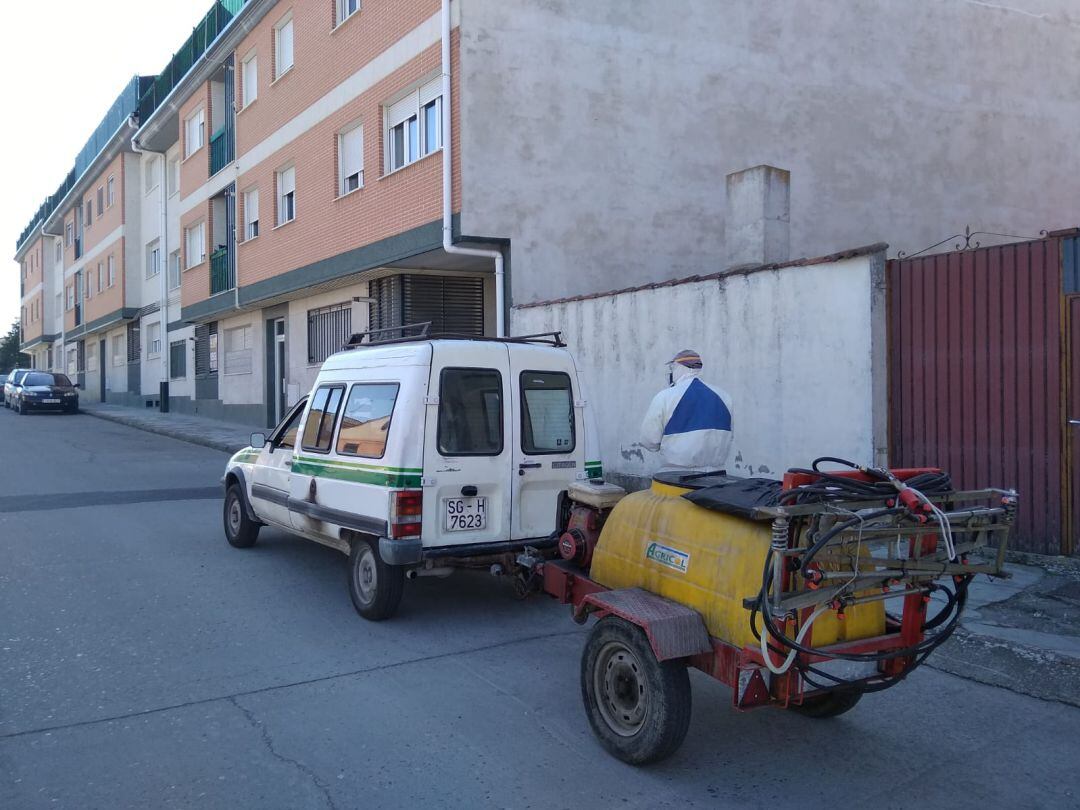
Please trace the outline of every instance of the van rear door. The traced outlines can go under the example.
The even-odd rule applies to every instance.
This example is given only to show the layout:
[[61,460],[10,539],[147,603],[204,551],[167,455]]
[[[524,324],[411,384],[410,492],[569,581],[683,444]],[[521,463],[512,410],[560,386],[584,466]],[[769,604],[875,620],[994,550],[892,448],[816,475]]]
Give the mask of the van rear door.
[[424,483],[422,541],[425,548],[471,545],[509,540],[510,533],[510,502],[512,446],[510,369],[506,345],[497,342],[455,341],[434,343],[425,418]]
[[577,375],[568,355],[539,347],[514,346],[510,352],[510,374],[514,391],[514,466],[512,502],[512,540],[546,537],[556,529],[556,514],[559,494],[567,489],[570,483],[585,476],[585,438],[581,395],[576,389]]

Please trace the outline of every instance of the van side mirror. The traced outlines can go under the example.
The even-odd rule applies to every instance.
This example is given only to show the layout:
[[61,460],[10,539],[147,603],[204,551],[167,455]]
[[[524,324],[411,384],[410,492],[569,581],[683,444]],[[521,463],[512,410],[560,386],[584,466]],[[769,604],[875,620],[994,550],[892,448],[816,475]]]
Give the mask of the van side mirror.
[[254,448],[263,448],[266,444],[267,441],[266,436],[263,432],[253,432],[250,436],[250,446]]

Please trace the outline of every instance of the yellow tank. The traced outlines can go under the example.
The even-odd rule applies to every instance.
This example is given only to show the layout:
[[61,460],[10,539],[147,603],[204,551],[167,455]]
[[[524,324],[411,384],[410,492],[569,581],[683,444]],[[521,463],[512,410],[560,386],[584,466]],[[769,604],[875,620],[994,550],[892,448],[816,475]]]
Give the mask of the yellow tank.
[[[640,587],[697,610],[702,615],[710,635],[740,647],[756,644],[749,625],[749,611],[743,607],[743,600],[760,592],[763,568],[771,538],[771,524],[751,521],[694,505],[680,496],[688,490],[654,481],[650,490],[634,493],[621,500],[607,520],[594,553],[590,578],[610,589]],[[812,640],[815,647],[880,635],[885,631],[884,603],[874,602],[848,608],[842,621],[833,611],[822,614],[813,625]]]

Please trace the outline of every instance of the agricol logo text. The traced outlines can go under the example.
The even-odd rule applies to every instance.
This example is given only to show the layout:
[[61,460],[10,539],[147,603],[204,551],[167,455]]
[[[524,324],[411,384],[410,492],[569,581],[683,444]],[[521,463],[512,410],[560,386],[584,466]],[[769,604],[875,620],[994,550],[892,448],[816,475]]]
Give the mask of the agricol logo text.
[[681,573],[686,573],[690,558],[690,554],[653,541],[647,548],[646,553],[647,558]]

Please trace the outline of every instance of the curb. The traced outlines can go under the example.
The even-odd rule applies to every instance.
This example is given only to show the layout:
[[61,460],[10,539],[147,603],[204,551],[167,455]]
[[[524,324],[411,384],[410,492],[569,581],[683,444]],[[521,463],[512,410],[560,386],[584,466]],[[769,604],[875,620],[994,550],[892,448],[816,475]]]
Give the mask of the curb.
[[166,426],[151,425],[116,414],[80,408],[79,413],[123,425],[146,432],[164,436],[177,440],[232,454],[248,445],[216,439],[212,437],[196,435],[179,429]]

